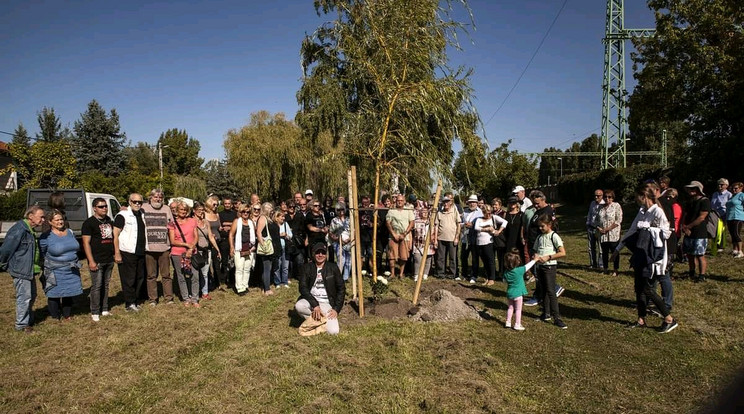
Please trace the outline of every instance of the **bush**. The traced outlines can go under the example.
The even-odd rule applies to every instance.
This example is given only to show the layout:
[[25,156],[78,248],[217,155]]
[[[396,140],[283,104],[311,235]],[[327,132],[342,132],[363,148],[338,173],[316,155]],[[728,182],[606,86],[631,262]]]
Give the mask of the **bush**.
[[662,172],[656,165],[640,164],[623,169],[607,169],[598,171],[567,175],[561,178],[558,184],[558,192],[560,200],[567,204],[582,205],[589,203],[592,199],[593,191],[598,188],[603,189],[611,189],[615,191],[618,202],[632,201],[635,188],[639,184],[648,179],[658,179]]
[[22,218],[25,211],[27,199],[27,192],[24,190],[20,190],[6,195],[0,196],[0,220],[5,221],[10,221],[19,220]]

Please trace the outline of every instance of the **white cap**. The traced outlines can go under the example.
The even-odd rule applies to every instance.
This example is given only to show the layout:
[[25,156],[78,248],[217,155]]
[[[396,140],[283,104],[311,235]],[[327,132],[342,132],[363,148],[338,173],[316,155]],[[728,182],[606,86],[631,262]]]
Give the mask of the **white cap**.
[[313,195],[313,191],[311,189],[307,189],[304,194],[305,195]]
[[525,189],[523,186],[519,185],[512,190],[512,193],[522,192],[526,190]]
[[471,194],[467,200],[467,203],[474,202],[478,203],[478,199],[477,195],[473,194],[472,196]]

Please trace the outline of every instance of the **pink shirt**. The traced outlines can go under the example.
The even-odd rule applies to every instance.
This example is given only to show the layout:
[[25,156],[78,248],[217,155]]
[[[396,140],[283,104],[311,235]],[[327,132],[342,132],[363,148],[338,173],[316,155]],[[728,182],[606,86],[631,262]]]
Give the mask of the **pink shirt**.
[[[188,218],[179,224],[180,228],[186,238],[185,242],[190,244],[194,242],[194,231],[197,226],[197,222],[195,218]],[[175,241],[180,242],[184,242],[178,229],[175,224],[175,221],[168,223],[168,229],[173,230]],[[171,249],[171,255],[180,256],[186,252],[187,248],[179,246],[173,246]]]

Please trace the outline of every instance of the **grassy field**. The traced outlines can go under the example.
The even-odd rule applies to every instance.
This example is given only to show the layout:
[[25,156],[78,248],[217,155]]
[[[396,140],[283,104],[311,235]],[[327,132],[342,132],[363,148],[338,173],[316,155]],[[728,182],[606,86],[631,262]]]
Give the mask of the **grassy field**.
[[[112,279],[113,315],[93,324],[87,312],[87,297],[77,298],[74,320],[65,324],[49,319],[42,290],[35,305],[38,322],[33,336],[13,331],[14,293],[10,276],[0,273],[0,373],[0,413],[78,411],[100,413],[163,412],[342,412],[346,413],[449,412],[624,412],[694,412],[710,404],[742,364],[744,261],[724,256],[710,259],[710,281],[699,285],[685,279],[675,280],[675,314],[681,327],[665,336],[651,329],[631,330],[625,326],[635,318],[632,276],[627,270],[627,256],[623,256],[621,276],[615,278],[586,270],[586,247],[574,220],[563,218],[561,224],[569,255],[559,266],[559,282],[568,290],[559,300],[568,331],[537,321],[538,308],[525,308],[524,333],[502,328],[507,303],[503,286],[457,285],[456,292],[490,316],[484,320],[455,323],[417,323],[369,316],[361,320],[350,312],[341,313],[341,335],[299,338],[290,313],[297,296],[297,283],[266,299],[255,290],[245,298],[219,291],[200,309],[161,305],[136,314],[124,313],[117,274]],[[393,281],[389,295],[411,298],[413,281]],[[428,290],[456,282],[425,281]],[[85,271],[82,280],[87,293],[90,282]],[[652,317],[648,323],[656,328],[662,320]]]

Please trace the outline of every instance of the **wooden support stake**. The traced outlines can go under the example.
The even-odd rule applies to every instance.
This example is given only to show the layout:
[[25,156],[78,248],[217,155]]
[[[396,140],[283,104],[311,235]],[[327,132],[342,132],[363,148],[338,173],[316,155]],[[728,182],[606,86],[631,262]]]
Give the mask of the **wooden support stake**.
[[[353,185],[351,169],[347,172],[348,188],[348,194],[347,203],[350,227],[349,228],[350,232],[349,236],[351,240],[348,242],[352,243],[351,266],[351,274],[353,295],[353,299],[357,299],[357,277],[356,256],[355,252],[360,247],[354,234],[356,234],[355,230],[357,223],[355,219],[355,214],[351,213],[357,209],[353,193]],[[341,244],[341,239],[338,244]]]
[[358,278],[358,296],[359,316],[364,318],[364,306],[363,283],[364,281],[362,275],[361,243],[359,220],[359,208],[358,210],[359,201],[357,185],[356,166],[351,166],[352,197],[350,203],[354,204],[353,215],[354,219],[357,224],[354,228],[354,234],[353,238],[355,243],[355,247],[354,252],[355,258],[356,274]]
[[429,246],[431,242],[431,234],[435,224],[439,209],[438,207],[442,185],[441,178],[438,182],[434,202],[429,215],[429,225],[425,240],[422,262],[418,271],[418,275],[413,298],[413,304],[417,306],[421,286],[422,284],[426,261],[428,257]]

